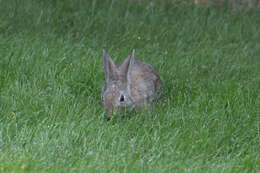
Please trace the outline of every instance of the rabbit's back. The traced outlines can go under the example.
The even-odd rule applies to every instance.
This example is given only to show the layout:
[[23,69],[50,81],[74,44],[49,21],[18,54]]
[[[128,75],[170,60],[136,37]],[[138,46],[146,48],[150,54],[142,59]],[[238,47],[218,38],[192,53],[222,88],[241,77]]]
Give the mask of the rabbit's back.
[[131,96],[136,106],[140,105],[140,106],[144,104],[151,103],[155,100],[158,99],[162,91],[162,83],[160,78],[158,74],[154,68],[151,65],[141,61],[135,60],[131,70],[131,83],[130,87],[131,91]]

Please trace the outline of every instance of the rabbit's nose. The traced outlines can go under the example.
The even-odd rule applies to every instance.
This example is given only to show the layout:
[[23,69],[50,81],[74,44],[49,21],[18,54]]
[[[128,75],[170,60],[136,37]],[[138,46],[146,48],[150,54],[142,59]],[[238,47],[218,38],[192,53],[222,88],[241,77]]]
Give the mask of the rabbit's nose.
[[117,113],[118,109],[117,107],[111,107],[113,108],[108,107],[110,108],[106,109],[106,115],[107,117],[111,117],[115,115]]
[[113,111],[106,111],[106,119],[109,120],[113,117],[114,113]]
[[105,113],[106,111],[106,116],[109,117],[113,116],[114,112],[115,112],[113,107],[110,107],[106,108],[106,109]]
[[111,110],[106,110],[106,115],[107,117],[111,117],[113,115],[113,111]]

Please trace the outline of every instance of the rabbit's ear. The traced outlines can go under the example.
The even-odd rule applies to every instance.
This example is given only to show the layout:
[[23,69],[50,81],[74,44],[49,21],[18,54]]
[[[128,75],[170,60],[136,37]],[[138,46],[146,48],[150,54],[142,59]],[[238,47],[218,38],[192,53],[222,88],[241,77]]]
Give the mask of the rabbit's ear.
[[134,60],[134,50],[133,50],[130,56],[126,59],[125,60],[120,66],[120,71],[126,80],[127,84],[127,87],[130,87],[131,81],[131,75],[130,77],[131,73],[132,67]]
[[108,83],[109,81],[114,80],[117,78],[117,69],[114,63],[110,57],[106,52],[107,51],[103,50],[103,54],[104,66],[104,70],[106,78],[106,82]]

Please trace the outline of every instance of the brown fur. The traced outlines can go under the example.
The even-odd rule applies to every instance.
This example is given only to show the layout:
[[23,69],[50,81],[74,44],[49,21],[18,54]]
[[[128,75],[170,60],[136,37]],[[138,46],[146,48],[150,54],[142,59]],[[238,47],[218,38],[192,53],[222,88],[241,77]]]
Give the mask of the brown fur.
[[[108,117],[112,116],[113,113],[118,111],[121,108],[130,107],[139,108],[145,106],[151,106],[153,102],[159,98],[161,94],[162,90],[162,82],[157,72],[151,65],[141,61],[134,60],[134,50],[132,53],[119,67],[116,67],[111,59],[108,54],[104,50],[104,66],[106,78],[106,82],[102,89],[102,101],[105,107],[106,112]],[[123,97],[123,101],[119,101],[121,97]]]
[[150,103],[155,99],[158,97],[157,94],[158,92],[160,95],[162,88],[162,83],[158,74],[151,65],[144,62],[134,60],[134,64],[133,69],[131,73],[131,94],[133,102],[138,103],[138,105],[142,105],[145,104]]

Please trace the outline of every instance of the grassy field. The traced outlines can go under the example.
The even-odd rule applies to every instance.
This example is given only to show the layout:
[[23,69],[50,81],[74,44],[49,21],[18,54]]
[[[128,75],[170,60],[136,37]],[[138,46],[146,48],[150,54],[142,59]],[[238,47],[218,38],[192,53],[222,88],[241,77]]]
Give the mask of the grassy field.
[[[214,7],[206,8],[192,5],[172,4],[135,4],[119,0],[107,1],[51,0],[47,1],[15,0],[6,1],[2,0],[0,4],[0,167],[0,173],[16,172],[112,172],[147,172],[151,173],[176,172],[208,173],[213,172],[260,172],[260,9],[240,11]],[[144,111],[125,118],[119,116],[107,122],[104,117],[103,108],[99,105],[101,88],[105,80],[103,70],[102,49],[106,50],[115,61],[117,65],[130,54],[132,49],[136,49],[136,59],[143,60],[153,65],[161,76],[164,86],[164,97],[154,112]]]

